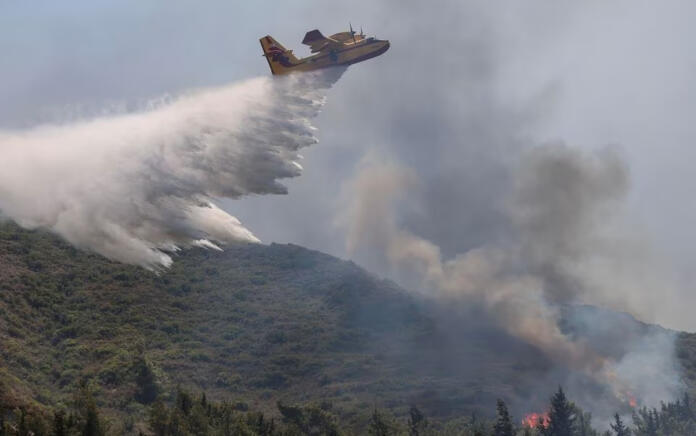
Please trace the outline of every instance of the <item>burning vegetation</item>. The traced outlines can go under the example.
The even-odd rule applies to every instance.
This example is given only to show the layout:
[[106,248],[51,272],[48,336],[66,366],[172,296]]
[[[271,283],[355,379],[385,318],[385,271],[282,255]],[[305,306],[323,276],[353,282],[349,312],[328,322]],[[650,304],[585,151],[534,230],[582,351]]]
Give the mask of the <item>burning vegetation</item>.
[[548,428],[549,424],[549,416],[548,412],[544,413],[531,413],[526,415],[522,421],[522,425],[527,428],[534,429],[539,427]]
[[[568,400],[563,390],[560,388],[551,398],[549,411],[542,413],[535,412],[526,414],[522,420],[521,434],[528,436],[639,436],[684,436],[696,434],[696,414],[692,405],[689,395],[685,393],[682,398],[673,402],[661,403],[660,408],[638,407],[638,401],[630,392],[626,392],[625,399],[632,409],[629,416],[632,421],[632,426],[625,422],[627,412],[623,417],[619,413],[615,413],[607,431],[599,432],[592,425],[592,415],[583,411],[580,407]],[[521,433],[499,433],[494,432],[493,436],[513,436]],[[499,405],[498,422],[508,412],[501,414]]]

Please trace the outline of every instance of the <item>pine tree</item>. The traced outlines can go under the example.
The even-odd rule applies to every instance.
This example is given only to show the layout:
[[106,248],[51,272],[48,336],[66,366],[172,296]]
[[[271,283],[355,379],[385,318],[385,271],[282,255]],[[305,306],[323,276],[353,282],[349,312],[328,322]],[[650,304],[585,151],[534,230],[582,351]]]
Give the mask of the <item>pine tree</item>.
[[255,432],[260,436],[272,436],[275,432],[275,422],[273,419],[269,420],[265,418],[264,414],[262,412],[258,412],[255,419],[252,419],[252,427]]
[[24,409],[20,409],[20,420],[18,426],[17,435],[20,436],[28,436],[29,432],[27,425],[26,418],[26,412]]
[[373,412],[368,429],[368,433],[372,436],[389,436],[391,433],[391,429],[385,418],[375,409]]
[[543,434],[546,436],[574,436],[575,432],[575,425],[576,417],[574,405],[568,401],[562,388],[559,385],[559,390],[551,399],[551,408],[549,415],[548,426]]
[[594,429],[592,427],[591,423],[592,419],[592,415],[588,412],[584,412],[580,409],[576,408],[577,423],[576,427],[576,432],[577,436],[598,436],[598,432]]
[[66,433],[65,418],[65,414],[63,411],[59,411],[54,414],[53,431],[53,436],[66,436],[67,432]]
[[138,386],[138,390],[135,395],[136,400],[143,404],[149,404],[155,401],[159,393],[159,387],[157,383],[156,376],[149,362],[145,358],[140,358],[136,365],[136,369],[137,373],[136,378],[136,385]]
[[632,418],[636,434],[642,436],[658,436],[658,425],[659,417],[656,409],[649,409],[644,407],[633,412]]
[[176,404],[177,409],[183,413],[183,415],[188,415],[193,407],[193,401],[190,394],[178,387],[177,389]]
[[610,425],[611,429],[615,432],[616,436],[630,436],[630,430],[625,426],[618,413],[615,414],[615,419],[614,423]]
[[189,434],[186,427],[186,417],[187,417],[181,409],[177,407],[172,409],[169,417],[168,422],[167,430],[166,434],[172,436],[184,436]]
[[190,413],[188,417],[189,429],[192,434],[196,436],[205,436],[209,433],[208,418],[206,415],[206,409],[201,402],[195,404],[191,409]]
[[93,400],[88,403],[86,412],[85,417],[85,423],[82,432],[82,436],[101,436],[104,434],[100,420],[98,411],[96,405]]
[[283,418],[283,422],[287,425],[288,430],[288,434],[299,434],[313,436],[330,436],[339,434],[339,429],[336,418],[330,411],[331,407],[331,403],[323,403],[319,405],[296,406],[290,405],[285,405],[281,402],[277,402],[277,407]]
[[169,422],[167,410],[165,406],[162,402],[158,400],[153,405],[150,410],[148,422],[151,431],[153,432],[154,436],[165,436],[167,433],[168,420]]
[[497,420],[493,428],[493,436],[514,436],[515,433],[508,410],[506,405],[504,401],[498,398],[497,403]]
[[686,391],[683,396],[681,404],[682,404],[682,414],[681,419],[684,420],[692,419],[693,417],[693,412],[691,408],[691,402],[689,394]]
[[421,435],[427,426],[427,421],[424,416],[416,406],[412,406],[409,411],[409,419],[408,424],[409,432],[409,436],[417,436]]
[[84,381],[75,395],[74,400],[74,406],[79,418],[70,418],[71,422],[77,425],[81,428],[80,433],[84,436],[103,436],[106,430],[102,424],[97,406],[89,386]]
[[648,416],[646,430],[646,436],[657,436],[658,428],[658,419],[657,412],[658,411],[654,410],[650,412],[649,411]]

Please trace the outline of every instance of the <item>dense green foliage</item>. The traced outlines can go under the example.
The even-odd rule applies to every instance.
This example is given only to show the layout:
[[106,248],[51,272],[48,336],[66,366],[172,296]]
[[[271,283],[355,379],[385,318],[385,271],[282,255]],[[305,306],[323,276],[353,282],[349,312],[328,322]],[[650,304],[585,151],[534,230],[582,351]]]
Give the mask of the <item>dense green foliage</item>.
[[555,393],[551,399],[551,406],[549,414],[548,424],[540,423],[538,429],[543,436],[572,436],[576,434],[576,407],[568,401],[562,388],[559,387],[559,391]]
[[493,431],[493,436],[514,436],[514,429],[506,404],[500,398],[497,402],[497,420],[494,426]]
[[[82,387],[75,396],[68,414],[63,409],[54,413],[53,419],[21,409],[0,415],[0,436],[52,435],[57,436],[104,436],[112,434],[134,433],[158,436],[230,436],[234,435],[257,436],[347,436],[355,434],[367,434],[375,436],[431,436],[438,435],[481,436],[576,436],[601,435],[591,424],[591,417],[566,398],[561,388],[550,400],[548,418],[534,428],[515,425],[503,400],[497,401],[497,417],[496,421],[478,420],[474,417],[453,421],[446,424],[430,422],[418,408],[412,407],[406,420],[396,418],[387,412],[375,409],[371,414],[361,416],[363,430],[357,431],[335,415],[331,403],[289,405],[278,402],[276,413],[250,410],[245,403],[216,402],[208,400],[205,394],[195,396],[180,388],[170,405],[158,398],[149,408],[147,423],[139,427],[131,423],[125,427],[112,426],[113,421],[103,418],[88,388]],[[663,404],[659,410],[642,408],[633,413],[633,427],[626,424],[617,412],[603,436],[691,436],[696,426],[696,417],[689,398],[686,394],[683,399]],[[571,418],[584,416],[584,425]]]
[[[517,403],[549,366],[537,350],[494,331],[478,331],[475,319],[466,324],[469,312],[454,323],[388,281],[377,279],[352,263],[292,245],[242,245],[226,247],[224,252],[191,248],[181,253],[170,270],[154,273],[84,253],[43,232],[26,231],[6,222],[0,225],[0,417],[0,436],[7,426],[23,434],[43,434],[49,426],[57,434],[118,434],[141,431],[167,435],[170,427],[189,425],[189,415],[172,410],[189,410],[200,425],[199,398],[186,400],[178,387],[208,394],[206,402],[253,428],[247,434],[294,429],[306,433],[335,424],[340,432],[364,434],[488,434],[493,431],[494,403],[499,396]],[[667,435],[689,424],[672,403],[662,409],[637,411],[634,434]],[[696,379],[696,336],[682,333],[677,351],[688,382]],[[589,415],[575,411],[572,428],[579,435],[594,435]],[[498,407],[499,434],[508,434],[507,419]],[[214,423],[206,423],[211,432],[225,434]]]
[[390,282],[376,278],[350,262],[292,245],[242,245],[226,247],[225,251],[193,249],[180,253],[171,269],[155,274],[138,267],[120,264],[80,251],[43,232],[22,230],[8,222],[0,227],[0,408],[64,408],[79,385],[88,385],[108,417],[134,416],[137,422],[145,419],[149,405],[157,396],[169,401],[179,385],[195,391],[205,391],[212,399],[232,399],[256,405],[260,410],[273,411],[277,402],[332,401],[339,415],[370,414],[375,406],[388,408],[397,415],[406,416],[412,403],[440,419],[470,413],[498,396],[525,391],[517,373],[541,374],[547,364],[535,349],[489,332],[482,336],[474,329],[459,325],[454,335],[439,325],[427,307]]

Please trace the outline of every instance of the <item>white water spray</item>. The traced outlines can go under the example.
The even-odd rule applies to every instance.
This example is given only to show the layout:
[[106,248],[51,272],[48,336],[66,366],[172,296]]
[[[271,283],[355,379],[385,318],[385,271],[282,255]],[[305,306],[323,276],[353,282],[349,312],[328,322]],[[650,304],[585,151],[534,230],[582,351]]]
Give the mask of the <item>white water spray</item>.
[[60,125],[41,126],[25,131],[0,131],[0,213],[27,228],[43,228],[55,232],[77,247],[93,251],[115,260],[155,269],[170,266],[170,253],[181,247],[196,245],[215,247],[220,243],[237,241],[258,242],[257,238],[235,218],[213,204],[215,197],[238,197],[251,194],[283,194],[287,190],[278,180],[301,174],[299,149],[317,143],[311,123],[323,104],[325,92],[340,76],[343,70],[336,69],[278,78],[257,78],[227,86],[194,92],[152,110]]

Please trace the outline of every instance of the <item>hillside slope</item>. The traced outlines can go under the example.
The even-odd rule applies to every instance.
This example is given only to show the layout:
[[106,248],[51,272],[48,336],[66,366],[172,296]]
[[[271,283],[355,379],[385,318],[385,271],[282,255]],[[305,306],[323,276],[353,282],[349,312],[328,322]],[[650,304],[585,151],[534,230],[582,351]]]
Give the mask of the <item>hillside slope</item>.
[[[497,396],[524,400],[550,364],[536,350],[489,328],[481,329],[474,311],[436,309],[389,282],[376,278],[354,264],[293,245],[241,245],[227,247],[224,252],[199,249],[186,250],[178,255],[172,268],[158,275],[137,267],[125,266],[78,250],[45,233],[26,231],[8,223],[0,225],[0,404],[5,407],[21,404],[50,408],[67,404],[80,383],[90,384],[103,408],[113,415],[130,414],[142,417],[155,395],[170,398],[178,385],[218,398],[245,402],[253,407],[271,410],[278,399],[288,402],[331,401],[344,418],[370,411],[374,406],[390,408],[399,415],[414,403],[432,416],[449,417],[478,410],[490,410]],[[696,358],[694,336],[683,335],[680,356],[688,370]]]

